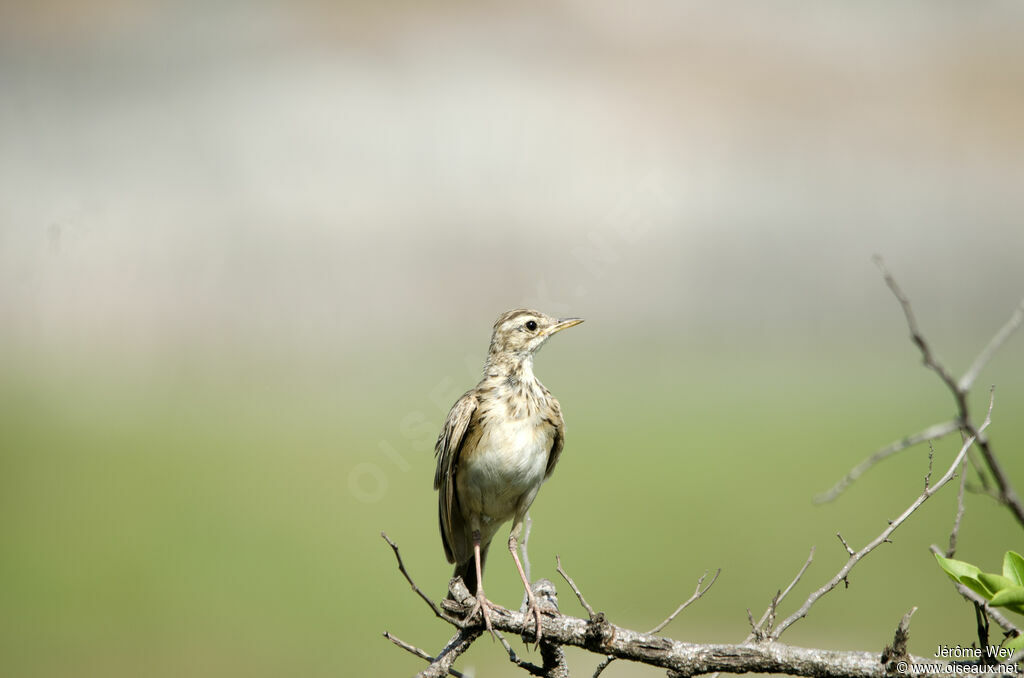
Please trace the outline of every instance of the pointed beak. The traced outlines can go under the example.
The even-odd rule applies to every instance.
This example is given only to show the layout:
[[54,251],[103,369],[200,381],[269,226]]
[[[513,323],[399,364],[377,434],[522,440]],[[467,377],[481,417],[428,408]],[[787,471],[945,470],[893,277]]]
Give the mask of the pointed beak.
[[585,321],[581,318],[566,318],[564,319],[560,319],[549,329],[547,333],[549,336],[568,328],[579,324]]

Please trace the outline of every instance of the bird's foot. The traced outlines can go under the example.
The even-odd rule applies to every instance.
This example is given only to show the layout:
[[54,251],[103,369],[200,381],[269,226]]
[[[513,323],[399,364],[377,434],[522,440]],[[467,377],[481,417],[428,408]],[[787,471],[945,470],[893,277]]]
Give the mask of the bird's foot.
[[479,611],[482,617],[487,630],[491,633],[493,639],[498,639],[493,628],[490,616],[491,612],[504,609],[487,599],[482,588],[479,588],[475,596],[475,603],[467,615],[466,619],[472,619]]
[[[535,647],[539,647],[542,635],[541,614],[540,608],[536,597],[530,589],[527,589],[527,603],[523,622],[524,626],[523,628],[525,636],[526,626],[532,617],[536,622],[536,629],[534,641]],[[530,641],[526,641],[528,645]]]

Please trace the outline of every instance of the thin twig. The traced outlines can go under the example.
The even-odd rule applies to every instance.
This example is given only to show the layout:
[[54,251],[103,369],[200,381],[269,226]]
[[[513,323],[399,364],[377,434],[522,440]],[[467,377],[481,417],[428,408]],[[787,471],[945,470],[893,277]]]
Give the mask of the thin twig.
[[[721,572],[721,568],[719,568],[714,575],[710,582],[703,589],[702,586],[709,572],[705,571],[699,579],[694,590],[693,594],[665,619],[646,633],[649,634],[654,634],[659,632],[667,626],[679,614],[691,604],[702,597],[716,582]],[[592,678],[597,678],[604,670],[616,658],[608,654],[596,668]]]
[[992,488],[983,464],[983,460],[978,458],[979,454],[976,449],[972,448],[968,454],[968,458],[969,462],[974,469],[977,475],[984,493],[999,501],[1000,499],[998,492],[995,492]]
[[957,500],[957,510],[954,522],[949,539],[949,545],[945,557],[952,558],[955,554],[960,526],[965,510],[964,498],[966,486],[967,462],[966,458],[961,464],[960,469],[960,481]]
[[647,634],[654,634],[659,632],[667,626],[674,618],[691,604],[703,596],[715,583],[721,572],[721,568],[719,568],[714,575],[710,582],[702,589],[702,585],[709,572],[705,571],[698,581],[693,594],[663,621],[648,631]]
[[437,617],[461,627],[461,622],[442,611],[433,600],[428,597],[416,584],[411,577],[405,567],[398,546],[382,531],[381,536],[391,547],[397,560],[399,569],[416,594],[420,596],[431,609]]
[[544,676],[546,672],[543,668],[524,660],[519,657],[501,632],[496,632],[499,641],[507,653],[509,657],[510,662],[519,667],[522,668],[532,675],[537,676]]
[[874,261],[882,273],[885,282],[899,302],[903,311],[911,336],[911,340],[919,349],[922,355],[923,363],[938,375],[954,393],[958,392],[959,388],[956,380],[949,372],[935,357],[929,345],[920,331],[909,300],[886,267],[882,257],[875,255]]
[[[781,623],[772,634],[771,639],[776,641],[786,629],[798,620],[807,615],[811,607],[823,596],[831,591],[842,581],[846,581],[849,573],[857,563],[881,544],[887,542],[894,531],[930,497],[942,488],[953,477],[971,445],[975,442],[976,436],[971,435],[963,445],[954,461],[940,479],[927,489],[897,518],[889,523],[885,530],[863,548],[852,555],[836,575],[823,586],[810,594],[810,595],[799,609]],[[987,417],[978,430],[979,435],[990,425],[995,393],[991,393]]]
[[929,440],[928,470],[924,480],[924,488],[927,489],[929,485],[931,478],[933,470],[934,452],[934,448],[931,442]]
[[836,535],[841,542],[847,552],[849,556],[854,556],[855,554],[854,550],[850,547],[848,543],[838,531]]
[[951,420],[933,425],[919,432],[896,441],[880,449],[849,471],[846,476],[839,481],[830,489],[814,498],[814,502],[818,504],[833,501],[866,472],[883,460],[908,448],[923,442],[939,439],[957,430],[960,426],[956,420]]
[[815,547],[812,546],[807,559],[794,578],[787,587],[773,597],[771,604],[766,609],[753,631],[745,638],[744,643],[757,639],[759,631],[764,628],[770,618],[774,618],[778,606],[785,598],[800,580],[811,564],[815,553]]
[[561,563],[560,556],[556,554],[557,571],[566,581],[568,583],[583,607],[587,612],[590,619],[594,619],[596,614],[594,610],[585,599],[582,593],[571,577],[566,572],[563,568]]
[[969,390],[983,369],[1002,345],[1016,330],[1024,321],[1024,300],[1022,300],[1007,322],[996,334],[985,348],[981,351],[972,364],[958,382],[958,389],[965,392]]
[[[395,636],[389,632],[385,631],[382,635],[396,645],[418,657],[425,660],[429,663],[433,663],[436,659],[423,650],[405,642]],[[463,678],[463,674],[452,668],[448,668],[448,674],[459,678]]]

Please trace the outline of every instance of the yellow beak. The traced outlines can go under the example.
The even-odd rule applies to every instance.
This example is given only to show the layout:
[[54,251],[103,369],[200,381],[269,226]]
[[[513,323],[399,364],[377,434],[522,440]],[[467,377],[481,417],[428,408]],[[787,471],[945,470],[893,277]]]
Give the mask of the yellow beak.
[[547,333],[549,336],[568,328],[579,324],[585,321],[581,318],[566,318],[564,319],[560,319],[549,329]]

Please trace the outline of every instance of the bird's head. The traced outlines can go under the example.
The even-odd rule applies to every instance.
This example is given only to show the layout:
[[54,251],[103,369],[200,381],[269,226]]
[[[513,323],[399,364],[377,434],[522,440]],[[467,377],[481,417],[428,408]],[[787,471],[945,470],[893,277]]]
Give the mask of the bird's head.
[[556,319],[538,311],[525,309],[515,309],[504,313],[495,321],[490,347],[490,361],[497,359],[521,361],[530,357],[555,333],[583,322],[582,318],[572,318]]

